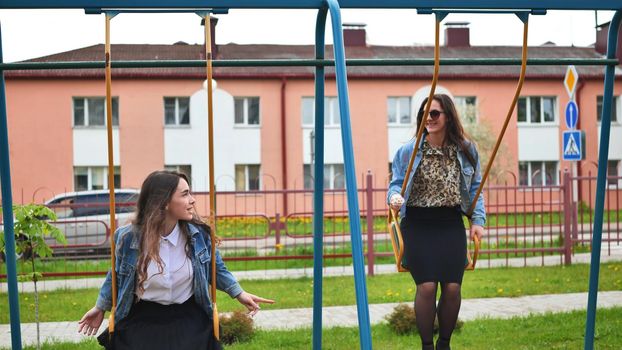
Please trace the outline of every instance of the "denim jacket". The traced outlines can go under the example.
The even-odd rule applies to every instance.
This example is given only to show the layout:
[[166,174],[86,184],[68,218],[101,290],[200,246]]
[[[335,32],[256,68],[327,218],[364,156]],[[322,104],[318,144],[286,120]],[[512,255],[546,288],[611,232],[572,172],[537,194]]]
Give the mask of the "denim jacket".
[[[461,169],[460,193],[461,201],[461,210],[465,213],[468,211],[474,197],[481,182],[481,174],[478,151],[473,143],[468,143],[467,148],[478,166],[474,169],[469,160],[460,147],[458,147],[458,158]],[[389,204],[392,194],[400,194],[405,175],[411,155],[414,149],[415,139],[400,147],[395,156],[392,165],[392,178],[389,186],[387,198]],[[484,226],[486,219],[483,196],[481,192],[471,218],[472,224]],[[421,141],[408,181],[404,197],[404,203],[406,203],[411,192],[412,180],[422,158],[421,146],[425,137]],[[404,204],[400,210],[400,218],[405,217],[406,207]]]
[[[115,268],[117,275],[117,303],[115,315],[115,322],[119,321],[128,315],[134,301],[136,286],[136,266],[139,254],[139,237],[135,226],[128,225],[117,229],[114,236],[116,247],[116,261]],[[187,224],[190,235],[190,257],[194,272],[193,283],[194,299],[211,318],[212,308],[209,290],[211,259],[211,241],[203,229],[192,224]],[[227,269],[217,249],[216,251],[216,261],[217,289],[224,291],[233,298],[239,295],[243,291],[233,275]],[[99,294],[96,305],[101,310],[110,311],[112,305],[111,272],[109,271]]]

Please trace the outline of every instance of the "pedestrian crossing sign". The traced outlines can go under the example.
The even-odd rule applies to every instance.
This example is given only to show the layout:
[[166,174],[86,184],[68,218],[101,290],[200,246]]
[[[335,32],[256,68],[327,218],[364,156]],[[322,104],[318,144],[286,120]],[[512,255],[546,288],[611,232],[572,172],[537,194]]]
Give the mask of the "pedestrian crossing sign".
[[582,160],[584,151],[582,147],[583,145],[582,135],[582,131],[572,130],[568,131],[563,131],[563,149],[562,147],[563,154],[563,160],[570,161],[577,161]]

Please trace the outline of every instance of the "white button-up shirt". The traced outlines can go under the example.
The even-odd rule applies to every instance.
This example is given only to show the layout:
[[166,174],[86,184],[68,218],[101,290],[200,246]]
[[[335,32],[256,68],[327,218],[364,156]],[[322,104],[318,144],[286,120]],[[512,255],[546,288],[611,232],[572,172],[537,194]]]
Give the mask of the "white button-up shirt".
[[161,274],[155,261],[150,261],[147,270],[147,279],[144,283],[144,292],[141,299],[154,302],[165,305],[176,304],[180,304],[188,300],[193,294],[193,270],[191,260],[186,254],[185,248],[187,239],[180,229],[179,225],[176,225],[172,232],[168,235],[160,239],[159,255],[163,263],[163,270]]

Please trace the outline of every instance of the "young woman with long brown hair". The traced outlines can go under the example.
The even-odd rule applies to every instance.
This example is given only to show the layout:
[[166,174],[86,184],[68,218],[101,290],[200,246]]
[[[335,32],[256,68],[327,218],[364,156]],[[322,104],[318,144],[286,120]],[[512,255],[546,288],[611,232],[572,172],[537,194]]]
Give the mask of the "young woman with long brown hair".
[[[195,201],[191,194],[187,177],[183,174],[172,171],[157,171],[150,174],[142,184],[135,218],[131,225],[119,228],[114,235],[116,246],[117,302],[115,314],[115,330],[110,349],[220,349],[220,345],[214,338],[212,324],[212,308],[209,292],[211,259],[216,258],[217,288],[235,298],[254,315],[260,308],[258,303],[273,303],[273,301],[245,292],[227,269],[218,251],[215,257],[210,256],[211,243],[208,226],[197,216],[194,206]],[[112,301],[111,276],[109,272],[100,292],[95,306],[85,314],[79,322],[79,332],[89,335],[94,335],[102,323],[105,311],[110,311]],[[106,341],[105,333],[100,339]]]
[[[436,350],[450,349],[450,339],[456,323],[461,303],[461,288],[466,258],[466,236],[462,217],[473,201],[481,180],[479,158],[475,144],[467,139],[452,99],[442,93],[433,96],[426,125],[421,125],[427,98],[421,104],[417,118],[417,127],[425,127],[424,135],[417,153],[409,179],[404,179],[410,158],[414,150],[415,139],[398,149],[392,164],[392,179],[389,187],[387,200],[392,209],[400,211],[400,227],[403,234],[405,262],[416,284],[415,309],[417,326],[424,350],[434,350],[434,320],[438,315],[439,329],[439,338],[436,344]],[[470,236],[482,237],[486,218],[483,197],[480,193],[471,218]],[[404,197],[399,194],[404,181],[408,181]],[[436,300],[437,288],[440,283],[441,293],[437,309]]]

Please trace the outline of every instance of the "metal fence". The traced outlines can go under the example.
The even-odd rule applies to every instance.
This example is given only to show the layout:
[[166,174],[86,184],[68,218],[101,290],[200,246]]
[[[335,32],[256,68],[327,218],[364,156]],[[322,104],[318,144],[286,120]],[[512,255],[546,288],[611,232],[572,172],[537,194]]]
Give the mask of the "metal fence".
[[[502,183],[486,186],[484,193],[488,215],[486,234],[482,242],[479,264],[491,264],[492,259],[521,260],[525,266],[528,259],[541,259],[543,265],[545,257],[558,257],[561,263],[571,264],[573,253],[589,251],[591,241],[596,177],[591,175],[575,177],[564,171],[560,185],[519,186],[513,175]],[[231,270],[282,269],[286,270],[312,268],[313,247],[312,215],[313,190],[268,190],[245,192],[217,192],[217,217],[216,232],[223,240],[220,249]],[[110,233],[108,217],[104,214],[96,216],[67,218],[53,223],[66,233],[68,241],[66,246],[54,246],[56,256],[41,263],[42,270],[46,276],[71,276],[104,274],[107,269]],[[373,274],[375,264],[394,264],[390,240],[386,224],[386,186],[376,186],[372,174],[367,174],[358,192],[365,253],[369,274]],[[324,266],[348,268],[352,265],[349,226],[345,190],[327,190],[324,195],[325,204],[324,227]],[[610,177],[605,203],[603,235],[603,248],[608,252],[622,245],[622,177]],[[193,193],[197,200],[197,210],[202,216],[207,214],[208,192]],[[120,225],[129,223],[132,214],[126,211],[118,217]],[[106,207],[108,203],[93,203],[80,205]],[[53,209],[58,210],[77,205],[56,205]],[[4,265],[0,264],[0,277],[5,278]]]

